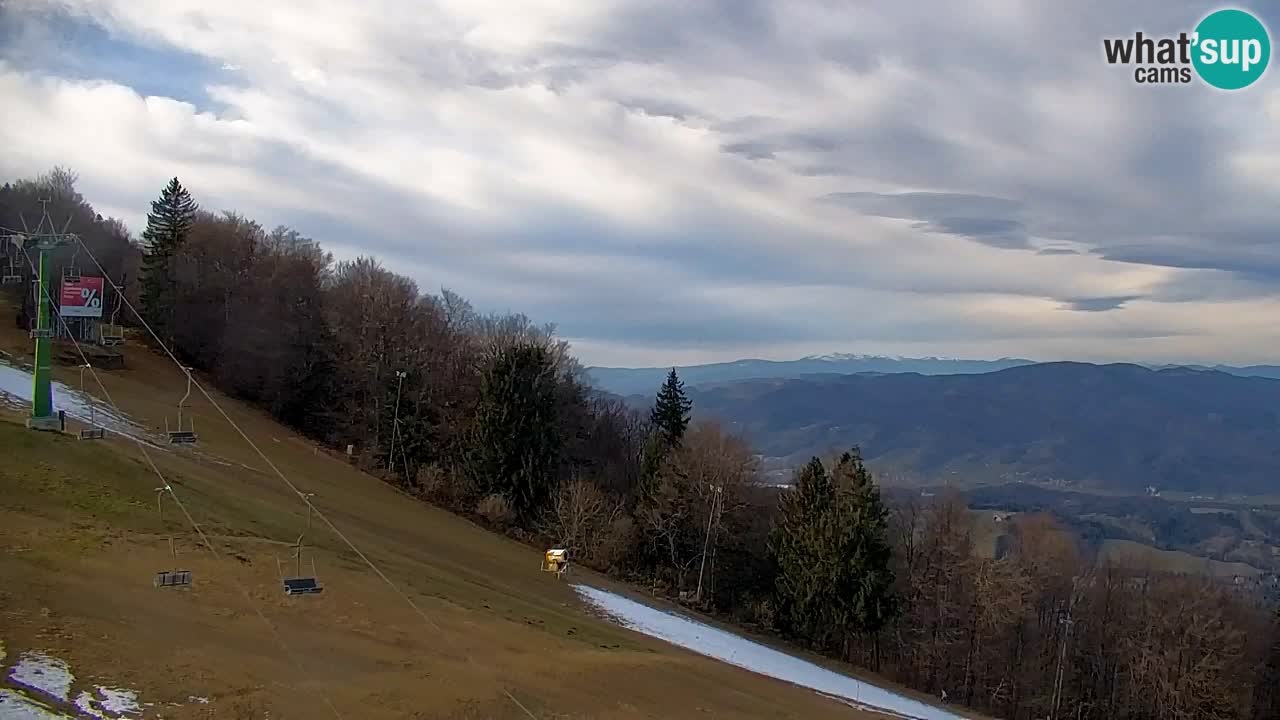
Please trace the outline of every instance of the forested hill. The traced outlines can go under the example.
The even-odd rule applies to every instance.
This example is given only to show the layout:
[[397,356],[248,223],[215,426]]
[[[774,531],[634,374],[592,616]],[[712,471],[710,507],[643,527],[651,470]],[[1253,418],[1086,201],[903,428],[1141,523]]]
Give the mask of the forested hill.
[[690,389],[696,415],[716,417],[743,434],[763,455],[798,465],[812,455],[852,443],[860,445],[873,466],[885,475],[924,481],[1059,480],[1116,490],[1141,491],[1148,486],[1214,493],[1275,493],[1280,481],[1280,380],[1180,368],[1157,370],[1124,364],[1044,363],[983,374],[927,376],[912,373],[817,376],[800,379],[743,381]]

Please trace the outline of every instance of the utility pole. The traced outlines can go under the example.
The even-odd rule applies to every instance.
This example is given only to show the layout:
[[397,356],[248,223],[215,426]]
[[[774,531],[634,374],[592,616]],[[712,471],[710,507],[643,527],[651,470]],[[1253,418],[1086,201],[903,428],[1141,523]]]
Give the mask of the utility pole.
[[709,514],[701,560],[697,588],[695,594],[695,598],[700,601],[701,597],[706,559],[711,534],[712,522],[717,513],[720,499],[722,486],[718,485],[712,486],[713,491],[711,507]]
[[[41,199],[43,214],[34,234],[30,232],[11,238],[20,244],[24,251],[34,250],[38,251],[36,313],[36,322],[29,335],[35,342],[35,356],[31,413],[26,423],[28,429],[44,431],[59,431],[62,427],[53,409],[51,386],[51,354],[52,332],[47,252],[79,240],[76,235],[64,232],[56,232],[48,213],[48,199]],[[47,222],[48,232],[42,231]]]
[[[398,383],[393,422],[393,430],[388,459],[388,472],[392,472],[394,465],[394,455],[395,443],[398,432],[398,412],[400,401],[403,382],[407,374],[405,371],[396,370],[395,373],[398,378]],[[405,478],[406,483],[409,478]]]

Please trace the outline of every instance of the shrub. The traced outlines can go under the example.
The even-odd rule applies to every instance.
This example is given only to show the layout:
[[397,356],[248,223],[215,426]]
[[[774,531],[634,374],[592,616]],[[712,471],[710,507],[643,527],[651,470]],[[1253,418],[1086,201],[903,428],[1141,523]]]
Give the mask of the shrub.
[[481,499],[476,508],[476,513],[495,528],[505,529],[514,520],[515,514],[507,498],[500,494],[492,494]]
[[633,547],[636,540],[636,526],[632,517],[621,513],[604,529],[590,557],[591,564],[598,569],[611,573],[616,574],[628,565]]

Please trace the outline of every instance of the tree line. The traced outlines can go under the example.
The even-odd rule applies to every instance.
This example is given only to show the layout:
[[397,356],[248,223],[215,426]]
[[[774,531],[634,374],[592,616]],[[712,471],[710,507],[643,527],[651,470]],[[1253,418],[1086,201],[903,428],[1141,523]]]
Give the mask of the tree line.
[[431,294],[367,257],[337,263],[318,243],[285,226],[269,230],[241,214],[203,210],[175,177],[162,191],[137,242],[118,221],[99,217],[74,189],[75,173],[60,170],[0,188],[0,220],[38,213],[38,198],[52,197],[51,212],[68,216],[113,276],[137,278],[126,290],[157,334],[185,362],[210,376],[221,390],[264,408],[284,423],[333,448],[353,447],[360,466],[415,495],[524,540],[567,547],[576,561],[701,609],[864,667],[937,698],[1009,719],[1280,718],[1280,620],[1250,596],[1207,578],[1136,572],[1096,565],[1049,515],[1025,514],[1011,520],[1011,546],[998,559],[979,551],[973,514],[957,496],[887,500],[856,448],[808,462],[784,489],[764,485],[757,455],[744,441],[711,422],[691,420],[692,408],[674,368],[646,413],[593,389],[556,330],[518,314],[484,314],[447,289]]

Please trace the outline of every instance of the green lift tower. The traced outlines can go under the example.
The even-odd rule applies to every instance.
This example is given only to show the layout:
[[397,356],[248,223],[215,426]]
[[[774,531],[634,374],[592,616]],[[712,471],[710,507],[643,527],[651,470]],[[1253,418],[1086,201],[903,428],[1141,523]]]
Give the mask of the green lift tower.
[[[31,413],[26,426],[32,430],[57,431],[63,429],[60,417],[54,412],[51,389],[52,341],[54,334],[52,326],[52,310],[50,301],[49,276],[47,253],[55,248],[79,241],[75,235],[55,232],[46,213],[34,233],[25,234],[15,238],[29,256],[35,250],[38,257],[36,285],[36,321],[29,334],[35,343],[35,356]],[[50,232],[41,232],[47,221]]]

